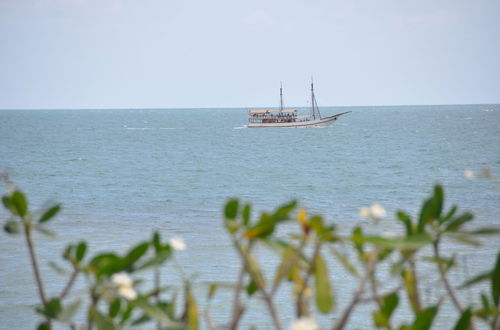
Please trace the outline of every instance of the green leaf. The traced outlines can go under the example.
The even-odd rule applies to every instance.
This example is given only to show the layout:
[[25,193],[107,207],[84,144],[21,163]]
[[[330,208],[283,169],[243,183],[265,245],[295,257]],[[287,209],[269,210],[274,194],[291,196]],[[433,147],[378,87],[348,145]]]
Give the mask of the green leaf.
[[435,316],[436,316],[438,310],[438,306],[431,306],[418,313],[416,318],[413,324],[413,329],[416,330],[426,330],[430,329],[431,326]]
[[355,247],[358,252],[358,256],[359,254],[360,256],[364,254],[364,240],[363,236],[362,229],[361,227],[357,227],[355,228],[354,229],[351,238],[352,242],[353,242]]
[[162,244],[161,243],[160,235],[156,230],[153,235],[152,243],[154,247],[156,252],[158,252],[161,248]]
[[375,236],[368,236],[363,238],[365,242],[375,244],[382,247],[394,249],[407,250],[415,250],[425,245],[432,243],[432,239],[429,235],[422,233],[424,234],[417,234],[401,239],[391,239],[383,237]]
[[152,305],[142,299],[138,299],[130,303],[139,308],[143,310],[145,314],[167,326],[172,327],[177,327],[180,325],[173,321],[167,314],[164,310],[157,306]]
[[470,323],[472,315],[470,308],[462,312],[461,315],[454,328],[454,330],[469,330],[470,328]]
[[149,247],[149,242],[144,242],[139,244],[130,250],[124,259],[127,265],[126,268],[132,268],[133,264],[143,256],[147,251]]
[[185,289],[186,305],[185,307],[184,318],[188,329],[193,330],[197,330],[199,327],[199,314],[197,304],[195,299],[191,291],[191,287],[189,283],[185,283]]
[[409,302],[412,309],[415,314],[419,313],[421,308],[420,305],[417,295],[416,280],[414,274],[410,269],[405,269],[407,270],[403,270],[402,274],[403,280],[407,293]]
[[62,309],[60,301],[58,298],[51,298],[45,305],[40,308],[37,308],[37,312],[48,317],[48,318],[55,319],[57,318]]
[[500,252],[497,254],[497,258],[495,267],[491,275],[491,290],[493,302],[495,303],[495,306],[499,307],[500,297]]
[[115,318],[118,314],[120,310],[121,306],[121,300],[119,299],[115,299],[109,306],[109,311],[108,313],[111,318]]
[[59,315],[58,319],[63,322],[68,322],[72,319],[79,307],[81,302],[79,298],[77,300],[65,305]]
[[76,248],[76,261],[78,262],[82,261],[85,255],[87,247],[86,243],[82,241],[82,242],[79,243]]
[[238,212],[238,207],[239,203],[237,199],[232,199],[226,203],[225,210],[224,215],[225,213],[225,218],[231,220],[235,220],[237,216]]
[[97,326],[98,330],[112,330],[117,329],[117,327],[113,322],[113,321],[109,316],[101,314],[95,307],[92,307],[90,311],[90,317],[94,322]]
[[211,283],[209,286],[208,294],[207,296],[208,300],[211,300],[215,294],[218,286],[216,283]]
[[28,208],[28,202],[23,193],[19,191],[14,191],[11,198],[12,203],[15,209],[17,215],[23,217],[27,214]]
[[15,221],[7,221],[4,226],[4,231],[9,234],[18,234],[19,232],[19,223]]
[[296,201],[292,201],[287,204],[285,204],[279,207],[275,212],[272,217],[273,217],[274,221],[278,222],[285,221],[290,219],[290,212],[292,212],[295,208],[297,206],[297,202]]
[[37,327],[37,330],[50,330],[50,329],[47,323],[45,322],[40,323]]
[[254,280],[250,280],[250,281],[246,287],[246,291],[249,297],[253,295],[258,289],[257,285]]
[[52,207],[45,212],[43,214],[40,218],[39,221],[39,223],[43,223],[50,220],[51,219],[60,211],[61,207],[60,205],[56,205]]
[[316,304],[319,310],[324,314],[329,313],[333,306],[333,297],[328,274],[328,270],[324,260],[320,254],[318,254],[314,262],[315,289]]
[[474,217],[472,213],[464,213],[456,218],[450,222],[446,228],[446,231],[455,231],[459,230],[461,226],[467,222],[471,221],[473,218]]
[[90,261],[89,265],[92,271],[99,275],[110,275],[120,271],[124,270],[125,266],[124,260],[114,254],[110,253],[105,253],[99,255],[95,257]]
[[452,219],[453,216],[456,212],[458,208],[454,205],[455,206],[452,206],[450,210],[449,210],[447,214],[439,219],[439,223],[442,224],[447,222]]
[[9,210],[10,210],[11,213],[16,214],[15,212],[15,208],[13,203],[12,198],[6,195],[2,197],[2,201],[5,208]]
[[492,273],[491,271],[487,271],[489,272],[482,273],[478,275],[473,278],[468,280],[459,286],[459,289],[461,289],[469,287],[475,284],[479,283],[483,281],[490,280],[491,278]]
[[359,274],[356,269],[349,260],[349,258],[338,251],[335,248],[331,247],[332,254],[337,258],[348,272],[352,275],[356,277],[359,277]]
[[396,214],[398,219],[405,225],[406,232],[407,236],[411,236],[413,233],[413,225],[411,219],[409,215],[402,211],[398,210]]
[[57,235],[52,231],[46,228],[45,227],[44,225],[40,224],[34,224],[33,227],[34,230],[43,235],[51,238],[55,238]]
[[247,227],[250,222],[251,216],[251,206],[250,204],[246,204],[243,209],[242,211],[243,225]]
[[397,292],[393,292],[395,293],[390,294],[385,297],[384,298],[382,304],[382,312],[387,318],[389,320],[393,312],[398,305],[399,301],[399,298]]

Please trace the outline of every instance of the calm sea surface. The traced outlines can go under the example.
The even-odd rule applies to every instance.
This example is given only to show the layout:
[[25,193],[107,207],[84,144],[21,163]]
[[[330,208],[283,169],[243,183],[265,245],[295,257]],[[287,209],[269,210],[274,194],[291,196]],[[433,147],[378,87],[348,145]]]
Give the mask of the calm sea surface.
[[[296,197],[311,212],[322,214],[345,234],[356,224],[366,224],[371,231],[398,231],[402,228],[389,218],[375,227],[359,217],[359,208],[375,202],[383,204],[391,216],[399,207],[414,213],[437,181],[444,184],[448,207],[453,203],[476,214],[475,226],[500,224],[500,188],[488,180],[466,180],[463,174],[465,169],[478,170],[489,165],[495,174],[500,175],[500,105],[452,105],[448,106],[417,106],[322,108],[323,116],[349,110],[354,112],[341,117],[331,128],[245,129],[247,115],[244,109],[99,110],[46,110],[0,111],[0,171],[9,173],[12,179],[29,197],[32,208],[40,208],[54,201],[63,202],[64,211],[50,226],[59,235],[55,240],[38,237],[37,250],[47,274],[46,282],[49,292],[55,295],[62,287],[61,277],[48,267],[48,260],[60,261],[64,245],[83,238],[89,242],[91,253],[104,250],[122,250],[151,236],[153,230],[159,230],[165,239],[174,236],[184,237],[188,250],[180,253],[177,259],[186,274],[196,274],[197,294],[203,309],[207,283],[214,281],[235,281],[239,264],[222,227],[221,209],[226,199],[234,196],[253,203],[256,212],[267,210]],[[3,232],[0,241],[0,329],[33,329],[37,321],[32,308],[38,302],[27,254],[20,237],[7,237]],[[484,247],[461,250],[465,255],[455,276],[458,281],[490,267],[500,246],[500,237],[493,237]],[[337,302],[337,313],[319,320],[324,327],[329,327],[350,298],[353,281],[329,258]],[[220,325],[229,319],[231,295],[221,291],[211,308],[212,317]],[[260,329],[269,328],[269,318],[262,305],[256,304],[244,320],[247,325],[254,324]],[[359,307],[348,326],[353,329],[371,327],[371,307]],[[293,310],[287,286],[278,301],[286,325],[293,318]],[[452,308],[442,307],[437,324],[447,328],[452,326],[455,316]],[[421,283],[429,303],[439,295],[434,282]],[[275,259],[270,251],[260,250],[261,263],[272,271]],[[164,270],[166,283],[179,283],[178,271],[170,265]],[[460,251],[450,244],[448,254]],[[0,215],[2,222],[8,217],[2,208]]]

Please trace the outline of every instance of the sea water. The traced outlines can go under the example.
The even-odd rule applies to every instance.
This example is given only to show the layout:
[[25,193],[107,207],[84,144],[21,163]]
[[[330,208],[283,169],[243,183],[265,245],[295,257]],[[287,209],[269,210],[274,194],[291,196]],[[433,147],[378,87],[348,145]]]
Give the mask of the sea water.
[[[463,176],[466,169],[477,171],[486,166],[500,177],[500,105],[449,105],[445,106],[409,106],[322,108],[323,116],[353,110],[328,128],[309,128],[249,129],[245,127],[247,116],[246,109],[16,110],[0,110],[0,172],[8,173],[13,183],[27,194],[32,209],[41,209],[52,202],[62,202],[64,211],[49,225],[58,235],[55,240],[37,236],[36,246],[49,295],[56,295],[65,283],[48,265],[49,260],[63,264],[61,254],[67,243],[85,239],[89,244],[91,254],[106,250],[124,251],[133,244],[150,238],[154,230],[159,230],[163,238],[182,237],[189,248],[176,256],[178,267],[168,264],[163,271],[165,283],[180,285],[179,266],[185,274],[193,275],[200,306],[204,311],[207,286],[211,281],[234,282],[240,265],[222,225],[222,207],[228,198],[237,197],[254,205],[254,216],[295,198],[311,213],[318,213],[337,225],[339,232],[346,234],[356,225],[364,225],[373,232],[402,231],[401,225],[391,219],[398,208],[415,214],[424,198],[430,194],[433,184],[439,182],[445,186],[446,206],[456,205],[477,215],[473,227],[499,225],[500,203],[500,187],[488,180],[468,180]],[[38,319],[33,310],[38,300],[27,253],[21,237],[11,237],[3,233],[0,242],[0,329],[33,329]],[[463,250],[451,245],[446,254],[464,253],[456,275],[457,282],[491,267],[500,245],[500,237],[493,237],[482,247]],[[323,327],[328,329],[351,298],[354,281],[327,255],[337,302],[336,313],[318,319]],[[229,320],[232,295],[222,291],[216,297],[210,312],[215,323],[221,325]],[[245,328],[253,324],[260,329],[270,328],[270,318],[263,304],[258,301],[244,317]],[[359,209],[375,202],[382,204],[388,212],[387,218],[376,226],[359,216]],[[349,328],[371,328],[371,307],[359,307],[350,321]],[[286,327],[293,318],[293,306],[288,293],[282,293],[276,301]],[[437,324],[450,328],[457,318],[452,307],[443,307],[438,315]],[[272,271],[276,261],[272,252],[262,249],[257,252],[264,268]],[[426,303],[437,299],[435,284],[422,282]],[[410,311],[402,311],[402,320],[413,320]],[[82,277],[74,295],[83,295]],[[9,217],[2,208],[0,220],[4,221]],[[386,282],[396,281],[387,275]]]

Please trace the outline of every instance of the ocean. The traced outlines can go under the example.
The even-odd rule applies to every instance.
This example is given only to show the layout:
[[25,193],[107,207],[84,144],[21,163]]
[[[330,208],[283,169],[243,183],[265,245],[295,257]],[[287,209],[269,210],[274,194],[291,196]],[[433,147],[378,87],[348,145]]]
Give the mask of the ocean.
[[[194,281],[201,309],[205,308],[206,286],[212,281],[235,282],[239,265],[222,223],[222,208],[227,198],[236,197],[253,205],[255,215],[295,198],[311,213],[321,214],[346,234],[356,225],[364,225],[373,232],[403,230],[393,217],[396,210],[402,209],[414,214],[437,182],[444,184],[447,208],[455,203],[463,210],[470,210],[477,216],[472,226],[499,225],[500,205],[500,187],[488,180],[469,180],[464,177],[464,170],[478,171],[487,166],[500,177],[500,105],[432,105],[428,106],[327,107],[321,109],[323,116],[351,110],[330,127],[313,128],[250,129],[245,127],[247,115],[246,109],[127,109],[105,110],[0,110],[0,172],[8,173],[11,179],[29,198],[32,209],[40,209],[52,202],[62,202],[64,211],[49,225],[58,235],[54,240],[36,236],[36,249],[47,276],[45,280],[49,293],[56,294],[63,286],[62,278],[47,265],[50,260],[63,264],[61,256],[65,244],[83,239],[89,243],[90,254],[105,250],[121,250],[150,237],[154,230],[160,230],[163,238],[182,237],[189,248],[177,255],[177,262],[185,274],[195,274]],[[0,246],[0,329],[33,329],[39,319],[32,310],[38,300],[26,249],[20,237],[10,237],[3,233]],[[491,267],[500,245],[500,237],[495,236],[478,248],[459,248],[451,244],[447,254],[464,253],[455,276],[458,282]],[[335,265],[330,255],[331,275],[338,305],[335,314],[317,318],[323,327],[328,328],[351,297],[352,280]],[[229,320],[231,296],[228,292],[220,292],[211,307],[212,319],[220,325]],[[270,328],[270,319],[262,304],[256,303],[244,319],[245,329],[254,324],[258,329]],[[359,209],[375,202],[382,204],[389,215],[380,224],[374,225],[359,216]],[[348,329],[371,328],[371,308],[361,306],[349,323]],[[293,319],[293,307],[287,294],[283,292],[278,303],[285,326]],[[451,327],[456,317],[452,308],[443,308],[438,315],[437,326]],[[168,263],[164,270],[166,284],[180,284],[179,270]],[[272,271],[275,259],[271,251],[259,250],[262,265]],[[423,283],[428,302],[437,297],[434,283]],[[5,221],[8,213],[1,209],[0,220]],[[402,311],[402,315],[412,320],[411,313]]]

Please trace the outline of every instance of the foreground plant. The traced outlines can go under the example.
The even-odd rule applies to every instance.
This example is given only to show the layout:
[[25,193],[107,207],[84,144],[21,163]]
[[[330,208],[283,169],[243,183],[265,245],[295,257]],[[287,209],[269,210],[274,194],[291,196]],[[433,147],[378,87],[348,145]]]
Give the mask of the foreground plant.
[[[234,199],[227,202],[224,209],[224,224],[241,264],[233,289],[232,312],[224,328],[237,329],[255,298],[266,305],[274,329],[320,329],[316,320],[317,313],[331,315],[331,329],[347,329],[358,305],[371,304],[373,328],[401,329],[430,329],[442,305],[450,302],[457,311],[457,321],[449,325],[455,329],[474,329],[479,321],[493,330],[500,329],[500,251],[497,256],[493,268],[459,285],[451,281],[449,275],[458,265],[456,254],[448,255],[449,242],[478,246],[480,236],[499,234],[498,228],[467,229],[474,216],[468,212],[459,212],[456,206],[445,209],[443,187],[436,185],[431,196],[424,202],[416,218],[403,211],[396,212],[396,220],[402,227],[401,234],[383,233],[376,235],[366,234],[362,227],[356,226],[348,236],[339,234],[336,227],[317,215],[310,215],[294,201],[254,218],[251,206]],[[5,178],[9,192],[1,199],[10,216],[3,229],[10,235],[22,234],[27,247],[41,305],[36,310],[43,318],[38,329],[51,329],[56,322],[73,328],[112,329],[155,325],[157,329],[197,329],[201,326],[199,316],[200,312],[192,291],[192,283],[185,279],[182,290],[183,301],[178,303],[176,292],[163,286],[161,282],[163,266],[179,251],[186,249],[186,244],[179,237],[162,242],[159,232],[154,233],[149,241],[141,242],[122,254],[107,252],[88,257],[86,242],[82,241],[68,246],[63,253],[63,258],[69,267],[68,278],[59,295],[47,297],[36,253],[33,231],[52,235],[45,225],[60,212],[60,205],[54,205],[44,210],[38,215],[30,211],[27,198]],[[334,285],[336,271],[330,266],[334,263],[345,268],[352,277],[355,287],[349,300],[341,303],[342,309],[336,308]],[[434,265],[436,278],[445,289],[442,295],[424,303],[422,297],[422,284],[421,265],[429,262]],[[284,289],[291,290],[294,322],[284,325],[284,316],[279,314],[276,304],[277,294]],[[270,249],[280,258],[271,274],[264,270],[255,251],[262,248]],[[489,292],[477,292],[477,301],[463,300],[458,290],[472,287],[480,282],[487,282],[490,288]],[[209,286],[207,307],[205,313],[207,329],[215,329],[210,314],[211,301],[220,287],[228,284],[213,283]],[[361,215],[372,219],[377,223],[387,214],[381,205],[375,204],[361,210]],[[153,290],[141,290],[139,272],[152,271],[154,275]],[[414,317],[395,325],[395,314],[405,312],[399,307],[405,298]],[[72,289],[81,274],[85,278],[87,298],[72,294]],[[77,310],[83,311],[85,317],[84,324],[77,325],[74,316]],[[387,276],[391,278],[390,285],[382,285]],[[53,263],[54,267],[62,272],[62,267]],[[175,311],[181,305],[181,312]]]

